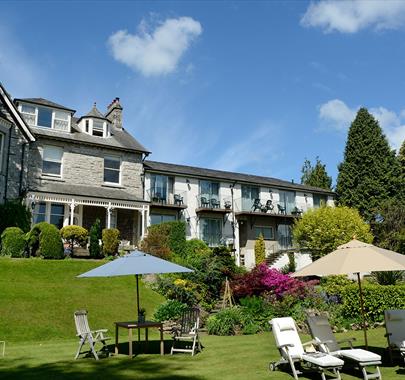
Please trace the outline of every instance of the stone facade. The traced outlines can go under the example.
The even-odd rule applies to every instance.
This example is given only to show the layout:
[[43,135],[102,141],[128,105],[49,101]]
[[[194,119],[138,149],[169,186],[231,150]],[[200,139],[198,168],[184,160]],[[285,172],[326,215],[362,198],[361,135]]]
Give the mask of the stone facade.
[[[76,144],[69,142],[61,141],[57,141],[41,137],[37,135],[37,142],[33,143],[30,148],[29,175],[29,187],[32,189],[38,189],[50,182],[60,182],[73,185],[93,186],[120,188],[133,195],[138,199],[143,199],[143,190],[141,176],[143,169],[141,153],[121,151],[82,144]],[[62,173],[61,179],[42,175],[42,156],[43,150],[46,145],[57,146],[63,148]],[[121,161],[121,184],[116,186],[104,184],[104,156],[113,156],[120,157]]]
[[[0,203],[2,203],[6,200],[9,200],[17,198],[23,195],[26,189],[27,175],[27,166],[29,150],[27,147],[27,141],[26,139],[18,127],[11,120],[6,113],[4,118],[0,116],[0,132],[4,135],[3,148],[4,153],[0,170]],[[3,108],[3,114],[5,112]]]

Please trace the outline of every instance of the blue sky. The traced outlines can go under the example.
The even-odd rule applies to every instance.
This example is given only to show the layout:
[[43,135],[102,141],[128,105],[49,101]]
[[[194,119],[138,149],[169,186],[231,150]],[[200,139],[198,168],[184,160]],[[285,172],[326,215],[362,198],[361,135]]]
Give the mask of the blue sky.
[[312,2],[252,2],[201,2],[193,1],[119,2],[3,1],[1,6],[0,43],[0,79],[14,97],[44,97],[77,110],[77,116],[87,112],[95,101],[102,112],[114,97],[119,96],[124,109],[124,126],[152,152],[151,159],[184,164],[270,176],[299,182],[303,160],[319,156],[335,180],[338,164],[342,159],[348,126],[359,106],[366,106],[378,119],[394,149],[405,139],[405,1],[337,1]]

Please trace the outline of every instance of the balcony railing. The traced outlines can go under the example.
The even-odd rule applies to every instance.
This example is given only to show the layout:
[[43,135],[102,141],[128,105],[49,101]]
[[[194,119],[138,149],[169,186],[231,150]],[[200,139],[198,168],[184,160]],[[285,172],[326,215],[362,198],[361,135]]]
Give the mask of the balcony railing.
[[187,192],[173,192],[165,193],[157,191],[154,189],[150,189],[146,191],[146,200],[150,202],[155,205],[170,206],[187,207]]
[[239,198],[235,200],[235,212],[253,212],[271,214],[292,215],[299,216],[303,213],[303,209],[299,207],[294,203],[276,202],[270,199],[265,200],[258,198],[254,199],[246,198]]
[[197,197],[198,208],[215,209],[220,209],[231,210],[232,208],[232,203],[231,198],[221,198],[217,195],[199,194]]

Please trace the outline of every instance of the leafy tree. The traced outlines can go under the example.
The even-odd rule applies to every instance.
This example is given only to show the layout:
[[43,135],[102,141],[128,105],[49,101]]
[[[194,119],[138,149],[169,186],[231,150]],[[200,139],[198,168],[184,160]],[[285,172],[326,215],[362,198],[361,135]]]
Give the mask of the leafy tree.
[[301,180],[301,184],[309,185],[310,186],[319,187],[327,190],[331,190],[332,181],[332,177],[328,176],[326,169],[326,165],[322,164],[319,158],[320,157],[316,157],[316,162],[315,166],[312,166],[312,162],[306,159],[303,166],[301,170],[302,174]]
[[4,204],[0,204],[0,234],[8,227],[19,227],[23,232],[27,232],[30,230],[31,222],[31,213],[29,209],[18,199],[10,201],[6,201]]
[[258,238],[257,240],[256,238],[254,249],[256,265],[258,265],[265,261],[265,243],[264,238],[262,234],[260,234]]
[[102,251],[105,256],[110,256],[115,255],[118,253],[118,249],[120,242],[120,232],[118,229],[114,228],[106,228],[102,230]]
[[396,195],[402,191],[400,184],[400,168],[399,163],[395,156],[395,152],[391,150],[387,140],[376,120],[365,108],[361,108],[358,113],[349,130],[343,161],[339,166],[336,190],[338,204],[357,208],[362,216],[369,221],[373,219],[377,207],[384,200]]
[[102,237],[102,230],[100,220],[97,218],[94,224],[91,226],[89,236],[90,234],[89,241],[90,239],[89,246],[89,252],[91,257],[97,258],[101,256],[101,247],[99,242]]
[[295,224],[293,230],[293,236],[295,241],[301,248],[310,252],[313,259],[317,259],[329,253],[334,250],[340,245],[346,243],[355,236],[359,240],[369,243],[373,241],[373,236],[370,232],[370,226],[362,219],[357,210],[344,207],[324,207],[308,210]]
[[405,139],[401,146],[399,151],[398,158],[399,161],[401,166],[402,172],[404,175],[405,173]]
[[378,216],[371,226],[376,237],[376,244],[381,247],[405,254],[405,200],[396,198],[392,198],[384,202],[378,207],[377,212]]

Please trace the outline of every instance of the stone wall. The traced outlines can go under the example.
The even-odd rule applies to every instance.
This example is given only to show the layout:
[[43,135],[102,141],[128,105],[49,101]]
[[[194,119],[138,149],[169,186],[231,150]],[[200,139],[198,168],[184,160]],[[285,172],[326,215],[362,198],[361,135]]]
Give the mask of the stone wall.
[[[38,140],[32,146],[30,150],[29,183],[31,188],[38,189],[49,181],[58,181],[66,184],[73,185],[99,186],[107,188],[112,186],[104,184],[104,157],[109,155],[120,157],[121,161],[121,185],[113,186],[115,188],[119,188],[131,194],[140,199],[143,199],[143,190],[141,176],[143,170],[142,157],[140,153],[120,151],[81,144],[73,144],[68,142],[56,141],[37,136]],[[45,145],[50,145],[63,147],[62,178],[53,178],[42,175],[42,153]],[[83,194],[83,196],[88,195],[92,194]]]
[[14,199],[22,195],[26,188],[27,174],[27,166],[29,150],[26,146],[27,142],[20,130],[15,124],[0,117],[0,130],[4,135],[4,155],[2,161],[2,166],[0,169],[0,203],[2,203],[6,200]]

